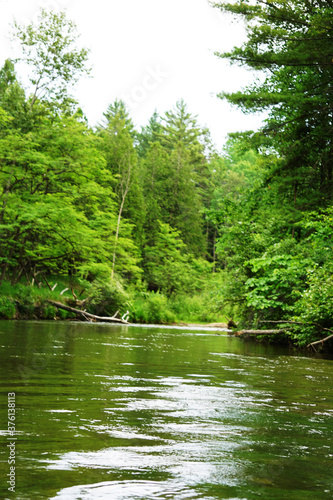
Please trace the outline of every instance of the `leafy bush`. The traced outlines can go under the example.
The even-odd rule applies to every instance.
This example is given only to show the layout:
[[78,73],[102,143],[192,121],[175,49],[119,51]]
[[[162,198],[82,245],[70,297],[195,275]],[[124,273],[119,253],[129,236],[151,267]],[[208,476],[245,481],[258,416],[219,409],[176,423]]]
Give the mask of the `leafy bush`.
[[101,284],[97,282],[93,283],[89,291],[88,290],[89,297],[87,305],[89,312],[101,316],[113,316],[118,310],[120,314],[124,314],[129,307],[129,296],[119,281],[114,280],[110,283]]
[[210,297],[206,294],[199,295],[191,296],[181,295],[173,298],[169,301],[171,310],[175,313],[177,320],[192,323],[204,323],[217,321],[216,316],[216,311],[214,311],[214,303],[210,301]]
[[0,296],[0,317],[4,319],[14,319],[16,314],[16,309],[12,299],[6,297]]
[[295,329],[295,336],[299,344],[305,344],[324,337],[326,332],[320,327],[331,329],[333,324],[333,270],[332,265],[327,265],[322,268],[316,267],[308,272],[308,287],[303,293],[295,308],[296,319],[305,324]]
[[35,311],[35,302],[34,291],[32,287],[28,286],[22,286],[24,285],[18,287],[15,295],[16,297],[16,306],[19,313],[23,318],[28,319],[33,318]]
[[130,321],[138,323],[142,323],[165,324],[175,322],[175,314],[169,309],[168,300],[166,297],[159,293],[149,292],[142,292],[134,301],[130,310]]
[[264,254],[262,257],[249,261],[248,265],[250,266],[253,277],[246,280],[246,291],[247,306],[257,311],[262,311],[262,315],[266,316],[272,319],[280,319],[287,313],[293,313],[295,303],[305,287],[306,274],[310,261],[306,259],[301,259],[297,256],[287,255],[279,255],[269,256]]
[[50,304],[45,303],[40,307],[38,309],[38,316],[42,319],[54,319],[57,315],[57,309],[53,306]]

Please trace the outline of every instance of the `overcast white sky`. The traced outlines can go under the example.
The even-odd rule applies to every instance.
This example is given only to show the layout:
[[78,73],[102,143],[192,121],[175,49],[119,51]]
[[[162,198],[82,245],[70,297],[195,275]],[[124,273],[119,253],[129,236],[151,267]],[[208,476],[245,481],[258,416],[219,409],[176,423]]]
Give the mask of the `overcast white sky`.
[[58,11],[66,9],[69,18],[76,22],[80,36],[77,46],[90,48],[90,64],[92,68],[92,77],[81,81],[76,90],[76,96],[91,125],[98,123],[107,107],[117,98],[122,98],[127,103],[132,119],[138,128],[148,122],[155,109],[161,114],[173,107],[178,99],[183,98],[192,114],[197,115],[199,124],[210,129],[214,142],[219,150],[224,143],[227,133],[231,132],[259,128],[261,121],[258,116],[246,116],[226,102],[217,98],[215,93],[240,89],[253,79],[251,73],[244,69],[229,66],[228,62],[213,55],[214,50],[225,51],[240,43],[245,37],[243,27],[218,10],[209,6],[208,0],[0,0],[0,65],[8,57],[14,57],[13,48],[8,36],[14,16],[20,24],[26,24],[36,20],[41,7]]

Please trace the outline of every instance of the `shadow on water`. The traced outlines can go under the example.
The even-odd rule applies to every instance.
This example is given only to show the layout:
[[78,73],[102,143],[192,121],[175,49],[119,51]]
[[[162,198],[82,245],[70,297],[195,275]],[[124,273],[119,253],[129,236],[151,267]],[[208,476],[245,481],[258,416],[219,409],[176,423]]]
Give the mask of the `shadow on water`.
[[[2,479],[9,473],[8,457],[7,394],[15,392],[16,482],[15,498],[87,499],[240,499],[330,499],[333,495],[333,481],[331,476],[333,416],[333,381],[332,360],[290,353],[287,348],[244,341],[230,337],[224,331],[216,333],[204,329],[145,327],[56,322],[0,322],[2,417]],[[13,498],[4,479],[0,491],[1,498]]]

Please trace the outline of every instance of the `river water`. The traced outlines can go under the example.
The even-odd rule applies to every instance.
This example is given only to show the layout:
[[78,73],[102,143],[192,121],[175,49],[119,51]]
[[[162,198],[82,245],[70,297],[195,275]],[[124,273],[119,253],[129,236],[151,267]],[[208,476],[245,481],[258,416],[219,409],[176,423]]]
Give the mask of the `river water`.
[[[229,337],[225,331],[213,332],[202,329],[122,326],[58,322],[4,322],[0,322],[1,427],[1,474],[0,499],[75,499],[148,500],[152,499],[307,500],[333,499],[333,360],[294,354],[285,349]],[[10,478],[15,482],[15,493],[8,490]],[[14,460],[15,476],[10,470],[9,459]]]

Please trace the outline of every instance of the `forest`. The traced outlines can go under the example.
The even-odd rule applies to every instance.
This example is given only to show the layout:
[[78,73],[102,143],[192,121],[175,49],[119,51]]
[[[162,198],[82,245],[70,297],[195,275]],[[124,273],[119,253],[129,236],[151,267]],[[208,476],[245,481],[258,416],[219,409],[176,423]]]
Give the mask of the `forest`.
[[[77,27],[64,13],[41,10],[38,24],[13,27],[13,37],[20,42],[22,55],[18,61],[7,59],[0,71],[0,317],[4,319],[25,318],[63,319],[71,317],[71,312],[58,309],[47,300],[54,300],[80,307],[96,315],[127,317],[134,323],[156,323],[234,321],[238,329],[279,330],[274,339],[300,346],[320,341],[315,347],[332,348],[333,326],[333,207],[332,203],[333,185],[333,2],[326,0],[240,0],[233,2],[212,3],[212,7],[242,20],[247,25],[247,41],[241,46],[215,56],[252,69],[259,76],[252,85],[234,93],[221,92],[219,98],[226,99],[247,114],[266,110],[267,118],[261,130],[230,134],[222,153],[216,150],[207,128],[201,126],[182,98],[163,116],[156,111],[145,126],[137,130],[123,101],[119,99],[109,105],[100,124],[92,128],[71,93],[78,79],[89,72],[88,51],[77,47]],[[24,68],[30,82],[23,86],[18,69]]]

